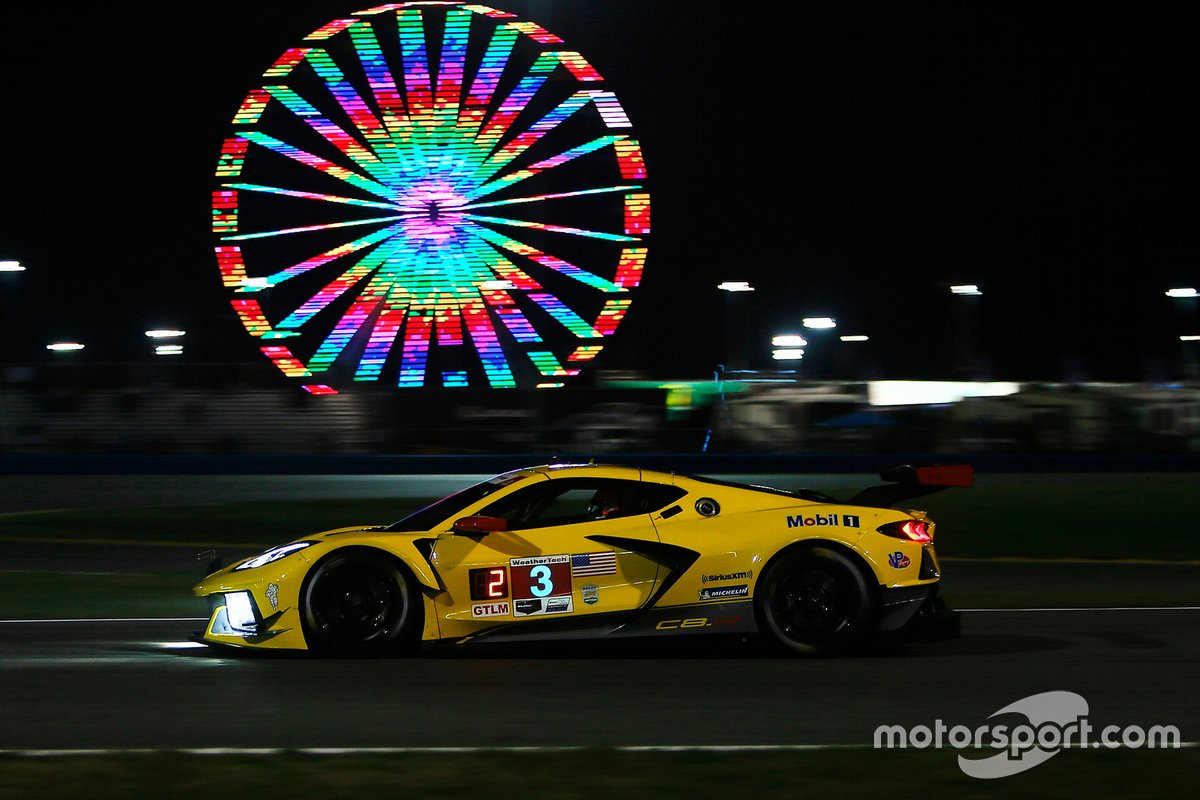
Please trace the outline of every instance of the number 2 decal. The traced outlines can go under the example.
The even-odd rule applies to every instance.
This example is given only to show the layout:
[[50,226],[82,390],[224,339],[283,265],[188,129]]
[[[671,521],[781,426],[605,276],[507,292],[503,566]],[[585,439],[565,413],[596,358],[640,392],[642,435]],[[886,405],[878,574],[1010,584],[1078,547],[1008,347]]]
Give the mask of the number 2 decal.
[[550,567],[545,565],[539,565],[531,568],[530,573],[531,584],[529,589],[532,595],[539,598],[548,596],[553,593],[554,585],[552,578],[552,573]]

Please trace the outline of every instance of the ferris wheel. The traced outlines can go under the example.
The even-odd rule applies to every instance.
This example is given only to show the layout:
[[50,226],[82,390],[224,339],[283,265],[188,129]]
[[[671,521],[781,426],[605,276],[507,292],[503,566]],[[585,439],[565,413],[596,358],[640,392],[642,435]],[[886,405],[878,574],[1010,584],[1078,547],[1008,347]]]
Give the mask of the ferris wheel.
[[428,1],[384,4],[326,24],[280,55],[241,103],[220,153],[212,205],[217,262],[233,308],[266,357],[311,392],[333,392],[357,382],[383,382],[396,386],[560,387],[598,355],[626,315],[646,262],[651,207],[641,149],[625,111],[596,69],[548,30],[503,11],[473,3]]

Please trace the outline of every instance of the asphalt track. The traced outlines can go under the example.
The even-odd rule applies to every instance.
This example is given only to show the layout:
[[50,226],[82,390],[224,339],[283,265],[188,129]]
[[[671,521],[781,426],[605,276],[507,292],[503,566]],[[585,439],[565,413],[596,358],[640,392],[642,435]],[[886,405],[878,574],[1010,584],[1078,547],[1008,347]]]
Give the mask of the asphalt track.
[[[755,640],[679,639],[606,646],[572,644],[529,650],[434,650],[414,659],[350,660],[236,655],[184,645],[201,620],[0,621],[0,750],[264,748],[336,748],[870,745],[877,726],[983,725],[995,711],[1027,696],[1053,690],[1071,690],[1087,699],[1093,726],[1175,725],[1184,741],[1200,740],[1200,603],[1183,608],[967,610],[957,641],[901,641],[839,659],[807,660],[778,656]],[[946,592],[952,596],[956,588],[1065,586],[1080,591],[1106,586],[1189,589],[1200,585],[1200,565],[965,561],[947,565]],[[100,570],[119,563],[124,570],[154,570],[180,555],[172,548],[113,549],[5,542],[4,569]],[[57,507],[80,506],[59,494]]]
[[569,646],[530,651],[432,653],[415,659],[346,660],[299,657],[230,657],[204,648],[177,649],[198,623],[186,621],[7,623],[0,627],[0,706],[3,710],[0,749],[189,748],[340,748],[801,745],[870,744],[879,725],[982,725],[996,710],[1027,696],[1051,690],[1072,690],[1088,700],[1093,725],[1175,725],[1186,742],[1197,738],[1200,705],[1195,688],[1200,649],[1200,610],[967,612],[963,638],[954,641],[912,643],[852,657],[809,661],[777,656],[745,641],[660,643],[616,648]]

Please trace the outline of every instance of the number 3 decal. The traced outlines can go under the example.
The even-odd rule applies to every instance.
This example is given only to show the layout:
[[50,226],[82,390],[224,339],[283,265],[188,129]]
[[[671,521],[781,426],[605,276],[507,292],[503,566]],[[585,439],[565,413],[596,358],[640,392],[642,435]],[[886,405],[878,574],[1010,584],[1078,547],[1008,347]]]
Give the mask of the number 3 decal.
[[554,586],[551,576],[551,568],[545,565],[540,565],[533,567],[530,571],[530,576],[531,580],[536,580],[536,585],[530,585],[530,592],[536,597],[540,598],[549,596],[553,592]]

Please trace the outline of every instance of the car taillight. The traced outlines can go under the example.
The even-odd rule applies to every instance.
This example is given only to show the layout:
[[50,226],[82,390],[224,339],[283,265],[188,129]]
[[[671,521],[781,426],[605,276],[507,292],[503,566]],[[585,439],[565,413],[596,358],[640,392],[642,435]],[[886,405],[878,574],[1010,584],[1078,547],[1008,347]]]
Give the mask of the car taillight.
[[876,529],[881,534],[891,537],[922,543],[932,542],[932,535],[931,526],[925,521],[910,519],[883,524]]

